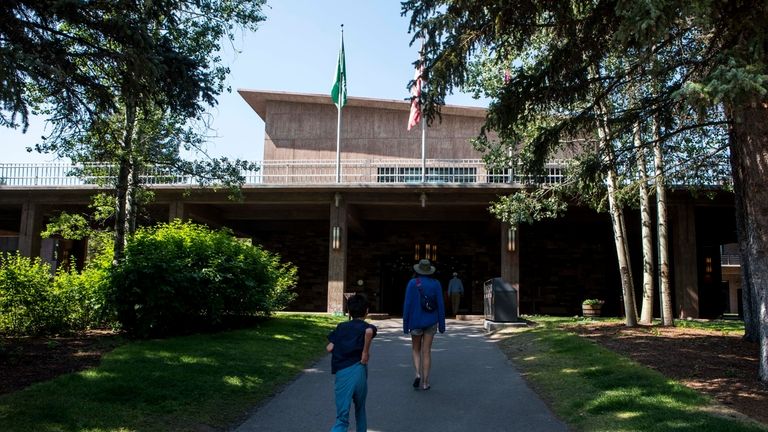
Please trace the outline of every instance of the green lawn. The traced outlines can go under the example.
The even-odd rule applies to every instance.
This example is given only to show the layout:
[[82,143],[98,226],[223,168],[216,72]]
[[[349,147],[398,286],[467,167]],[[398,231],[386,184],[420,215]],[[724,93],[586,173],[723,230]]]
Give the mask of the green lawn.
[[530,317],[541,325],[532,329],[510,333],[500,342],[503,349],[543,397],[550,402],[555,413],[578,431],[611,432],[634,431],[654,432],[745,431],[768,431],[756,424],[747,424],[706,413],[705,409],[710,405],[709,399],[654,371],[631,361],[578,336],[560,329],[559,325],[573,323],[575,319]]
[[64,376],[0,398],[0,431],[153,431],[203,430],[208,426],[218,429],[225,429],[243,419],[247,412],[323,354],[326,341],[325,336],[342,318],[321,315],[304,315],[282,314],[254,328],[234,331],[161,340],[128,343],[107,354],[98,368]]

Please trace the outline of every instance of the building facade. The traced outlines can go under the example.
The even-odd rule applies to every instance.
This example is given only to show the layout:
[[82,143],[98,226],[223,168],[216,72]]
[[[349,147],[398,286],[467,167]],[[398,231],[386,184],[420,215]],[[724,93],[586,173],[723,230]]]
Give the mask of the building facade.
[[[148,222],[179,218],[231,229],[240,237],[249,238],[296,265],[299,270],[298,296],[291,309],[305,311],[341,311],[345,294],[361,291],[369,297],[372,312],[400,315],[405,287],[412,274],[412,265],[421,258],[429,258],[437,268],[436,276],[446,288],[453,271],[458,273],[466,289],[459,313],[483,314],[483,282],[500,276],[518,290],[520,313],[578,315],[583,298],[605,298],[605,313],[621,314],[621,289],[609,216],[572,205],[562,218],[516,227],[505,226],[487,211],[492,200],[525,187],[510,169],[489,173],[471,143],[484,121],[485,109],[449,106],[442,109],[442,119],[427,129],[423,148],[421,130],[407,131],[408,102],[350,97],[344,108],[337,154],[337,110],[327,95],[239,90],[244,99],[265,123],[264,157],[259,172],[247,173],[241,201],[228,200],[226,191],[191,187],[188,181],[153,186],[157,197],[149,209]],[[712,317],[736,309],[735,281],[720,264],[724,245],[736,242],[732,195],[719,192],[715,198],[695,196],[686,191],[671,192],[670,233],[675,310],[678,317]],[[60,245],[42,242],[38,235],[48,217],[62,210],[84,210],[94,187],[80,184],[47,184],[30,173],[31,167],[0,166],[5,185],[0,185],[0,245],[6,249],[17,248],[27,255],[46,254],[53,260],[61,259]],[[641,275],[639,217],[630,209],[627,221],[636,280]],[[548,164],[548,181],[557,182],[562,175],[562,164]]]

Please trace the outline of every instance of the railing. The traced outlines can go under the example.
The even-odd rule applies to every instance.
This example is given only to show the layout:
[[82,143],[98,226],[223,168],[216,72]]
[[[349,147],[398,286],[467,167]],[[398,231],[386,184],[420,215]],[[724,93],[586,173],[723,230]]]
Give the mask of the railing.
[[738,254],[722,254],[721,257],[721,266],[740,266],[741,264],[741,256]]
[[[106,163],[66,164],[49,163],[45,164],[0,164],[0,186],[48,187],[93,185],[113,182],[118,170],[115,165]],[[257,162],[258,169],[250,171],[240,171],[247,185],[269,185],[336,184],[336,165],[334,160],[271,160]],[[460,160],[427,160],[424,181],[431,184],[508,184],[519,185],[531,183],[533,179],[517,175],[513,169],[488,170],[480,159]],[[422,165],[419,159],[356,159],[341,161],[341,184],[399,184],[422,183]],[[146,185],[194,185],[199,182],[193,176],[179,173],[168,167],[155,166],[144,168],[140,178]],[[535,180],[548,184],[561,183],[565,177],[566,161],[553,161],[545,166],[546,175]]]

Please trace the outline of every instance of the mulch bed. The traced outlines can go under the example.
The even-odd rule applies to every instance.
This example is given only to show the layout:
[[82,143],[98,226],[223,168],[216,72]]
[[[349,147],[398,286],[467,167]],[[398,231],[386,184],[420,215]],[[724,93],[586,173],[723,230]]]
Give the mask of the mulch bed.
[[124,339],[110,331],[89,331],[75,336],[65,337],[23,338],[0,338],[0,394],[8,393],[19,390],[38,382],[49,380],[63,374],[79,371],[98,365],[103,355],[122,343]]
[[687,328],[642,327],[628,328],[619,323],[605,323],[595,322],[573,327],[572,330],[581,336],[589,338],[611,350],[657,370],[663,374],[712,397],[719,403],[768,426],[768,387],[757,380],[759,353],[758,344],[744,341],[740,335]]

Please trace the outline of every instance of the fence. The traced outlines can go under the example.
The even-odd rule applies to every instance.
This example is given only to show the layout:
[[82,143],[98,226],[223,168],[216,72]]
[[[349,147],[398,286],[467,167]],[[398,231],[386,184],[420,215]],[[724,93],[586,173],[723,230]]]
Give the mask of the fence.
[[[423,169],[421,159],[354,159],[341,161],[341,184],[400,184],[419,183],[442,184],[528,184],[535,180],[548,184],[561,183],[565,177],[565,161],[555,161],[545,166],[545,176],[534,178],[517,175],[514,169],[488,170],[480,159],[460,160],[427,160]],[[114,164],[100,163],[72,164],[59,163],[39,164],[0,164],[0,186],[46,187],[112,184],[117,174],[117,168]],[[336,184],[336,163],[331,160],[272,160],[257,162],[258,169],[240,172],[246,185],[267,184],[271,185]],[[149,185],[196,185],[199,181],[194,176],[178,172],[171,167],[157,166],[143,167],[141,177],[143,183]]]

